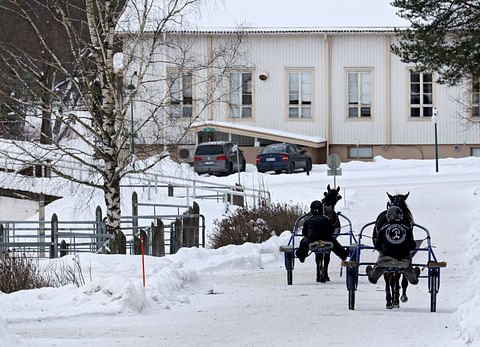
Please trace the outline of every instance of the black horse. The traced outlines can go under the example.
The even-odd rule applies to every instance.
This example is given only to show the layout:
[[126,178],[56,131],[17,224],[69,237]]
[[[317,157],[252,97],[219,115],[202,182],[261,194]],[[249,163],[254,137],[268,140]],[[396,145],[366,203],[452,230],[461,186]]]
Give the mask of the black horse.
[[[384,272],[386,299],[386,307],[390,309],[399,307],[399,302],[407,302],[408,300],[407,293],[408,281],[404,275],[397,271],[387,271]],[[401,223],[413,229],[413,224],[414,222],[412,214],[406,203],[409,193],[402,195],[403,194],[391,195],[387,193],[389,200],[387,204],[387,210],[382,211],[377,218],[373,234],[373,240],[375,240],[378,230],[388,223],[386,215],[389,208],[393,206],[399,207],[403,213],[403,219]],[[400,297],[400,277],[401,279],[402,294]]]
[[[337,189],[331,189],[329,184],[327,186],[327,190],[324,194],[324,197],[321,202],[322,202],[324,209],[324,214],[331,220],[333,225],[335,229],[335,233],[338,233],[340,229],[340,222],[337,214],[335,211],[335,205],[342,197],[339,193],[341,187],[337,187]],[[325,252],[320,252],[315,254],[316,265],[317,269],[317,282],[323,282],[330,281],[328,274],[328,268],[330,260],[330,251]]]

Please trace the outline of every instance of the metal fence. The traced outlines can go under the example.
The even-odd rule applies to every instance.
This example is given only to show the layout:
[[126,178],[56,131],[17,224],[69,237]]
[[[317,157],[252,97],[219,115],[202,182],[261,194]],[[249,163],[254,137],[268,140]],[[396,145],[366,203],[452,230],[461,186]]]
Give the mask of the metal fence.
[[[60,221],[55,213],[49,221],[0,221],[0,254],[7,252],[21,253],[28,257],[43,258],[56,258],[63,255],[81,253],[99,253],[108,251],[110,247],[109,241],[115,236],[107,231],[106,221],[102,216],[100,207],[96,207],[96,221]],[[141,235],[145,235],[144,245],[146,254],[154,254],[155,245],[153,235],[154,230],[161,225],[161,243],[164,250],[163,254],[171,254],[176,252],[180,247],[205,246],[205,217],[198,213],[187,213],[122,216],[121,221],[121,230],[126,240],[126,252],[130,254],[136,254],[135,242]],[[178,209],[188,207],[184,205],[147,204],[151,206],[164,205]],[[192,240],[185,240],[184,234],[193,233],[197,234]]]

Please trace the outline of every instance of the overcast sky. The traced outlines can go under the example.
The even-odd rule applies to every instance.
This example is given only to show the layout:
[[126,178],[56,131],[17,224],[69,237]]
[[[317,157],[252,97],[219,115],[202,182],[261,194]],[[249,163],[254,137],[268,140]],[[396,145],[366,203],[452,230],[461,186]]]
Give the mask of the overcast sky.
[[210,4],[207,10],[202,11],[202,17],[199,21],[200,27],[234,27],[238,25],[243,25],[255,27],[298,27],[367,26],[405,26],[409,23],[395,15],[397,9],[390,5],[390,0],[217,0]]

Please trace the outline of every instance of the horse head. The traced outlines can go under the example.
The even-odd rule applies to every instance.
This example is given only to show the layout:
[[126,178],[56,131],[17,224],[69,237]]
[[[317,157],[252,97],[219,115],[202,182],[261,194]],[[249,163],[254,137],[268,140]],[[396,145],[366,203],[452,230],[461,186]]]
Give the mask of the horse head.
[[387,197],[388,195],[389,200],[387,204],[387,209],[393,206],[396,206],[402,209],[403,212],[410,221],[413,222],[413,217],[407,205],[406,201],[409,195],[409,192],[405,194],[400,194],[392,195],[387,192]]
[[324,192],[324,198],[322,201],[324,205],[325,206],[329,206],[333,208],[335,205],[342,197],[339,193],[340,189],[340,186],[335,189],[331,189],[329,183],[327,186],[327,192]]

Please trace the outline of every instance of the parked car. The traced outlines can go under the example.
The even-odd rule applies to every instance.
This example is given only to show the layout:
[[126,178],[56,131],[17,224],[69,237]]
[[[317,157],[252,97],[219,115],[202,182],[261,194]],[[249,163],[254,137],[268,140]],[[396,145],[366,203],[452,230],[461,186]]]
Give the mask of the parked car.
[[200,143],[195,150],[194,159],[194,170],[199,174],[207,173],[216,174],[224,174],[228,175],[238,171],[245,171],[246,161],[242,151],[236,145],[231,142],[223,141],[218,141],[214,142],[208,142]]
[[287,173],[293,173],[295,170],[303,168],[308,174],[312,168],[312,161],[310,156],[306,150],[301,149],[295,144],[278,143],[276,144],[267,145],[256,158],[256,164],[258,172],[264,172],[272,170],[278,173],[282,171],[287,171]]

